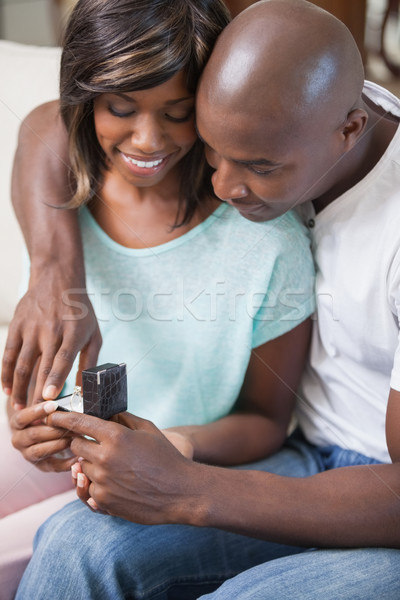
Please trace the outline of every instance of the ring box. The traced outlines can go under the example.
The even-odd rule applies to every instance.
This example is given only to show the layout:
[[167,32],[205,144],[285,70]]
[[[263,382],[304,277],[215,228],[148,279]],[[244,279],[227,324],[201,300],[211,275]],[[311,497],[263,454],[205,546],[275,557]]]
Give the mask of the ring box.
[[58,398],[58,409],[64,411],[73,411],[83,413],[105,419],[107,419],[120,412],[127,410],[127,387],[126,364],[107,363],[82,371],[82,394],[79,387],[75,388],[72,394]]

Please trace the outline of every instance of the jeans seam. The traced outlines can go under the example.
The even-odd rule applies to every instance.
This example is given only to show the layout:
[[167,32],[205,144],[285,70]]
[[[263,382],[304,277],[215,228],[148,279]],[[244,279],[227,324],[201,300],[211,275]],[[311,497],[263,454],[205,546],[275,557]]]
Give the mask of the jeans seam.
[[228,574],[225,572],[220,575],[213,574],[213,576],[205,577],[195,575],[178,577],[172,580],[169,578],[162,582],[157,584],[158,585],[143,592],[136,592],[132,595],[131,590],[123,591],[125,597],[126,595],[127,600],[142,600],[146,599],[151,600],[155,593],[156,597],[162,592],[166,592],[170,588],[176,585],[181,585],[200,584],[207,585],[220,584],[229,579],[237,575],[237,571],[233,571]]

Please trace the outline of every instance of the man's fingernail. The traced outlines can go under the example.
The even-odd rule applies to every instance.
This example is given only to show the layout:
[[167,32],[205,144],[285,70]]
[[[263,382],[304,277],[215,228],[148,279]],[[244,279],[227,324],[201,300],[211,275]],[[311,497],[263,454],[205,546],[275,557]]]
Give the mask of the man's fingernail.
[[55,385],[48,385],[45,389],[43,393],[43,398],[52,400],[56,398],[57,394],[57,389]]
[[12,392],[12,389],[8,387],[3,387],[3,391],[5,395],[10,396]]
[[[47,414],[49,414],[53,412],[57,409],[58,405],[58,402],[56,401],[47,401],[42,405],[44,410]],[[38,406],[41,407],[40,403]]]
[[83,488],[85,485],[85,475],[82,473],[77,473],[77,483],[78,487],[79,487]]
[[12,407],[13,405],[14,410],[18,410],[17,411],[24,409],[22,408],[25,408],[25,405],[17,402],[13,402]]

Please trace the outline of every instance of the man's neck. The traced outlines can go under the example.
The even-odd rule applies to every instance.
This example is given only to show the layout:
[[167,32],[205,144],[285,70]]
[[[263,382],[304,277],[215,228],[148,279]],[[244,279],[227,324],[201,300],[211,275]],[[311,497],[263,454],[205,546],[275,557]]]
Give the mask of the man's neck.
[[357,144],[346,156],[346,168],[339,167],[341,173],[335,185],[331,187],[328,191],[319,197],[313,200],[313,203],[316,213],[320,212],[329,204],[353,187],[367,175],[368,175],[383,156],[395,134],[399,123],[399,119],[390,114],[384,114],[382,109],[369,101],[365,104],[369,115],[367,128]]

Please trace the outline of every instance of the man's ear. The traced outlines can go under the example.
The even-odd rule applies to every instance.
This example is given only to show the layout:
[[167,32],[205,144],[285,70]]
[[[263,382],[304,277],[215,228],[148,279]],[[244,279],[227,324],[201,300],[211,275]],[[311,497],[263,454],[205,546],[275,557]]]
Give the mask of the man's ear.
[[368,119],[368,115],[366,111],[362,109],[356,108],[348,113],[345,123],[341,127],[341,133],[344,144],[345,152],[347,152],[352,149],[359,139],[362,134],[364,133]]

